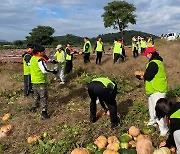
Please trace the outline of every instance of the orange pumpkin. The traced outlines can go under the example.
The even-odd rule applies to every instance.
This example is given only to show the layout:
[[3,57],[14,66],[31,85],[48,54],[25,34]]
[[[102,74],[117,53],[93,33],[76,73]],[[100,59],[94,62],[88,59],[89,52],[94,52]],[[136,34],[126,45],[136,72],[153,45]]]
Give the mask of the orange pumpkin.
[[120,147],[119,144],[119,142],[115,142],[108,144],[107,149],[115,151],[118,151]]
[[39,139],[40,141],[41,136],[37,135],[36,135],[32,137],[28,137],[27,141],[30,145],[30,143],[37,142]]
[[161,148],[155,150],[153,154],[171,154],[171,152],[169,148],[165,147],[161,147]]
[[119,142],[118,138],[115,136],[112,136],[108,137],[107,141],[109,142],[107,143]]
[[5,114],[2,118],[2,121],[7,121],[10,117],[11,116],[10,113]]
[[98,147],[100,149],[104,148],[107,144],[107,138],[104,136],[99,136],[96,140],[95,138],[94,145],[95,143]]
[[4,132],[8,134],[9,133],[13,130],[13,125],[4,125],[6,126],[2,126],[0,129],[1,132]]
[[83,148],[78,148],[74,149],[71,153],[72,154],[90,154],[90,153],[87,149]]
[[150,140],[145,138],[146,139],[141,139],[137,142],[136,147],[137,153],[140,154],[152,154],[154,150],[154,148],[151,141]]
[[103,154],[119,154],[119,152],[107,149],[107,150],[104,151]]
[[136,126],[131,126],[129,129],[129,134],[133,136],[134,137],[138,136],[140,133],[140,132],[139,128],[135,127]]

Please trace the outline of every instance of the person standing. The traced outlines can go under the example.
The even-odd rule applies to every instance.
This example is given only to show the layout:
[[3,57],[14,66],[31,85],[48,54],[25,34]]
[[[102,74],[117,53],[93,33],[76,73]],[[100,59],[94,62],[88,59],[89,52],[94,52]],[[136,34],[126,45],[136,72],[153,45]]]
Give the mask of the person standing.
[[115,37],[114,41],[113,52],[114,54],[113,55],[114,59],[114,63],[116,63],[120,57],[122,52],[122,46],[120,42],[121,41],[118,41]]
[[90,54],[92,50],[92,47],[90,42],[88,38],[86,36],[84,39],[83,54],[84,52],[84,63],[86,63],[90,62]]
[[170,148],[172,146],[176,147],[177,149],[177,153],[180,152],[180,102],[174,103],[169,102],[168,100],[164,98],[161,98],[157,101],[155,109],[156,111],[156,115],[158,119],[165,118],[165,116],[168,120],[170,130],[168,138],[164,146]]
[[117,108],[117,104],[115,99],[117,94],[117,87],[116,83],[112,82],[110,79],[103,77],[99,78],[96,78],[92,80],[88,86],[88,93],[90,97],[91,100],[90,105],[90,122],[94,123],[95,121],[96,123],[96,102],[97,98],[99,99],[101,106],[105,109],[103,110],[107,110],[104,104],[104,102],[107,106],[109,110],[110,114],[111,123],[111,127],[113,128],[118,126]]
[[147,44],[146,45],[146,40],[143,38],[142,37],[141,44],[141,54],[143,54],[146,48]]
[[168,88],[166,74],[165,69],[163,64],[163,60],[156,51],[156,49],[152,47],[148,47],[142,55],[142,56],[146,56],[149,60],[149,62],[146,66],[146,70],[143,77],[142,75],[140,79],[144,79],[145,83],[145,88],[148,99],[149,111],[150,119],[147,125],[155,125],[156,123],[159,125],[160,133],[161,136],[165,136],[167,134],[168,130],[168,129],[165,118],[161,118],[160,120],[156,118],[155,110],[156,102],[161,98],[165,98]]
[[66,63],[65,70],[65,74],[67,74],[71,72],[73,67],[73,61],[72,63],[73,59],[73,53],[74,53],[73,49],[72,49],[70,44],[68,43],[66,46],[65,52],[66,54]]
[[31,78],[30,69],[30,60],[32,57],[32,50],[33,46],[29,44],[27,46],[27,51],[22,55],[23,61],[24,78],[24,95],[25,97],[29,95],[32,90]]
[[46,73],[51,73],[55,74],[58,72],[54,70],[51,70],[47,69],[46,60],[44,57],[45,53],[45,49],[43,46],[36,44],[33,48],[33,55],[30,61],[30,65],[31,79],[33,85],[34,95],[34,102],[31,109],[29,110],[32,112],[36,112],[40,102],[42,106],[41,119],[44,120],[49,118],[49,116],[47,112],[48,103],[47,102],[48,97],[47,93],[46,82]]
[[138,55],[138,42],[135,36],[132,38],[132,46],[133,56],[135,59]]
[[96,51],[97,54],[96,59],[96,64],[100,63],[99,64],[101,63],[102,53],[103,51],[104,53],[104,48],[103,44],[102,39],[103,38],[99,37],[97,42],[96,43],[94,49],[94,53]]
[[57,45],[56,50],[55,59],[57,63],[56,66],[56,68],[58,72],[56,75],[55,79],[61,78],[59,79],[61,80],[60,84],[64,84],[65,82],[64,74],[65,64],[66,63],[65,58],[65,53],[63,48],[62,45]]

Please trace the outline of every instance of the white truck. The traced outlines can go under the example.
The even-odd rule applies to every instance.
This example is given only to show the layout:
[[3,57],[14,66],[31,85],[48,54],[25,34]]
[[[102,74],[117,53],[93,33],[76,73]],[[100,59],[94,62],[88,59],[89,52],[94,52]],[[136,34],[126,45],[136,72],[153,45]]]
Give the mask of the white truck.
[[176,33],[168,33],[164,35],[163,34],[163,38],[167,40],[168,41],[177,40],[177,36]]

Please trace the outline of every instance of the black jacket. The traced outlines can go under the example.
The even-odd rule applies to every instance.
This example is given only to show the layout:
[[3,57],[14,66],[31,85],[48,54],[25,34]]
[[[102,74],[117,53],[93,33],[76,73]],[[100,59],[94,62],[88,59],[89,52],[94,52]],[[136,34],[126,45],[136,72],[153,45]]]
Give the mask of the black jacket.
[[[175,142],[174,139],[173,134],[176,130],[180,130],[180,119],[178,118],[171,118],[170,121],[170,133],[168,138],[166,142],[166,147],[170,147],[169,148],[172,146],[175,146]],[[177,104],[172,105],[168,114],[168,118],[169,117],[175,112],[180,109],[180,102],[175,103]]]
[[158,66],[155,62],[151,62],[153,60],[158,60],[163,61],[162,57],[160,56],[159,55],[156,51],[154,54],[153,52],[151,59],[148,61],[150,62],[148,66],[146,69],[144,76],[144,80],[149,81],[150,81],[154,78],[158,71]]

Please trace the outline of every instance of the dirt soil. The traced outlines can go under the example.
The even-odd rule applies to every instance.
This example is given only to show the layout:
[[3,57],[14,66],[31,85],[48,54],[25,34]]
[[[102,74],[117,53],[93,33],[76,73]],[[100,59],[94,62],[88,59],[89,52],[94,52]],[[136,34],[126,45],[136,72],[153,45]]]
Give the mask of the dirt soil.
[[[14,61],[5,61],[1,59],[0,64],[0,72],[1,76],[0,85],[0,117],[7,113],[11,113],[11,118],[5,122],[1,121],[0,126],[7,124],[12,124],[14,127],[13,131],[7,138],[0,139],[0,143],[4,145],[4,149],[2,153],[7,154],[15,154],[36,153],[35,151],[37,147],[33,147],[27,143],[27,137],[38,134],[42,135],[44,132],[48,132],[49,136],[47,139],[55,141],[65,140],[70,138],[79,145],[85,146],[86,144],[91,142],[101,134],[108,136],[114,135],[119,136],[121,132],[126,131],[132,124],[140,127],[146,123],[148,119],[147,113],[145,118],[142,120],[139,112],[142,110],[138,108],[137,115],[132,114],[134,113],[136,108],[137,102],[141,102],[143,107],[144,105],[147,111],[147,99],[145,94],[143,81],[137,80],[134,76],[134,72],[137,70],[145,71],[145,66],[148,61],[147,57],[140,56],[136,58],[133,58],[131,48],[126,47],[126,53],[127,57],[125,62],[119,62],[113,65],[113,61],[111,51],[106,50],[107,52],[103,56],[101,65],[95,65],[95,55],[91,55],[91,62],[85,65],[83,62],[83,55],[76,55],[73,61],[73,71],[70,75],[66,76],[66,85],[60,85],[58,81],[53,81],[54,75],[48,75],[48,85],[47,83],[48,91],[49,101],[48,111],[50,115],[50,119],[44,121],[40,120],[41,107],[36,114],[29,112],[33,99],[32,94],[28,97],[23,97],[23,68],[22,63]],[[89,104],[90,100],[87,91],[87,86],[82,83],[83,78],[89,74],[100,74],[103,76],[119,78],[122,77],[124,82],[131,86],[131,90],[125,90],[117,95],[118,115],[120,117],[121,125],[117,129],[113,130],[110,127],[109,116],[102,116],[94,125],[89,122]],[[160,54],[163,58],[167,74],[169,89],[174,88],[178,85],[180,85],[179,79],[180,75],[180,42],[171,42],[157,41],[155,46]],[[152,137],[156,147],[163,138],[158,139],[158,129]],[[9,52],[9,55],[17,56],[22,54],[22,51],[18,51],[14,52]],[[0,57],[2,58],[4,51],[0,51]],[[68,152],[61,152],[64,153],[70,153],[72,146]],[[48,66],[52,68],[54,66],[50,65]],[[100,108],[99,103],[98,106],[98,111]],[[8,53],[6,50],[6,54],[8,57]],[[176,97],[176,101],[180,99]]]

